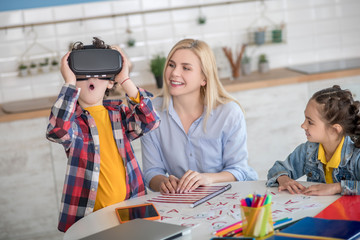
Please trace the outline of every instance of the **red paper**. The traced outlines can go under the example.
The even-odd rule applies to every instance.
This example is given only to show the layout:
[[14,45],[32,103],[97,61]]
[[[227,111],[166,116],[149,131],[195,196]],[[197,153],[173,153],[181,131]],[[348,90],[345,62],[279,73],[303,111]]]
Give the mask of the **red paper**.
[[357,195],[353,196],[343,196],[341,197],[331,204],[317,215],[315,217],[317,218],[321,218],[339,220],[353,220],[360,221],[360,195]]

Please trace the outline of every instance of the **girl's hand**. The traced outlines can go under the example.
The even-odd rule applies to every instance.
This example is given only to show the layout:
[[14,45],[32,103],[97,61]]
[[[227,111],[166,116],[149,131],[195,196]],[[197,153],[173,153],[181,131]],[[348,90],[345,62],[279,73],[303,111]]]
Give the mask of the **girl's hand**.
[[278,191],[280,192],[284,190],[288,190],[291,194],[297,193],[298,194],[302,193],[303,190],[305,190],[305,187],[296,181],[292,179],[285,175],[283,175],[277,178],[277,182],[279,183]]
[[310,186],[304,189],[302,192],[305,195],[315,195],[319,196],[320,195],[334,195],[340,193],[341,193],[341,184],[339,183],[334,183],[330,184],[318,184]]
[[61,60],[61,65],[60,70],[63,77],[65,81],[65,83],[72,84],[72,85],[76,85],[76,77],[75,75],[70,68],[68,64],[68,59],[70,52],[69,52],[63,56]]
[[160,193],[163,194],[168,194],[170,193],[175,194],[179,179],[173,175],[171,175],[167,178],[164,178],[162,182],[160,184]]
[[176,191],[178,193],[182,193],[191,191],[195,189],[201,185],[211,184],[212,183],[211,179],[207,173],[200,173],[195,171],[189,170],[182,176],[182,177],[179,182]]

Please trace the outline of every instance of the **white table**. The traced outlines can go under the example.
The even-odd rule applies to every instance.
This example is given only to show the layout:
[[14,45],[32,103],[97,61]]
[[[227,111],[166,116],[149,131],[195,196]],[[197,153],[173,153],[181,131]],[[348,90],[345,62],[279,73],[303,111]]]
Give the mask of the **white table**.
[[[272,208],[274,220],[286,217],[290,217],[294,220],[309,216],[314,216],[330,204],[340,197],[340,195],[326,196],[313,196],[309,197],[302,195],[291,195],[287,191],[278,193],[277,188],[266,188],[265,181],[252,181],[248,182],[231,182],[232,188],[224,193],[212,199],[208,202],[191,209],[188,204],[153,203],[163,218],[161,221],[182,225],[192,226],[191,235],[184,236],[180,239],[208,240],[215,235],[211,233],[218,229],[241,220],[239,205],[239,199],[246,197],[249,193],[255,193],[263,195],[267,192],[269,194],[273,194],[272,201],[273,203]],[[149,199],[160,194],[151,191],[148,195],[124,201],[99,210],[81,219],[71,226],[64,235],[64,240],[69,240],[78,239],[104,230],[120,224],[115,213],[115,208],[119,207],[145,203]],[[302,182],[306,187],[312,183]],[[216,185],[226,185],[223,183]]]

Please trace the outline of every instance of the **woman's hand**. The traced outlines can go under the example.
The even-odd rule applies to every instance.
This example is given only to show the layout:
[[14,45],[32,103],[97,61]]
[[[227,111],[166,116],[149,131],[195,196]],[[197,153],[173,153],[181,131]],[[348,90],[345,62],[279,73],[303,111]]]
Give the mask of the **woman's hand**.
[[288,190],[291,194],[297,193],[298,194],[302,193],[303,190],[305,190],[305,187],[301,184],[285,175],[283,175],[277,178],[277,182],[279,183],[278,191],[280,192],[284,190]]
[[171,175],[167,178],[164,178],[160,184],[160,193],[163,194],[170,194],[168,193],[174,194],[176,193],[176,189],[178,184],[179,179],[173,175]]
[[341,193],[341,184],[339,183],[334,183],[330,184],[318,184],[310,186],[304,189],[302,192],[305,195],[318,195],[316,196],[325,195],[334,195],[340,193]]
[[201,185],[211,184],[212,180],[209,174],[196,172],[197,171],[188,170],[182,177],[179,181],[178,184],[176,191],[178,193],[182,193],[191,191],[195,189]]
[[76,77],[75,75],[70,68],[68,64],[68,58],[70,54],[70,52],[69,52],[63,56],[61,60],[61,65],[60,70],[63,77],[65,81],[65,83],[72,84],[72,85],[76,85]]
[[168,177],[164,175],[156,175],[150,180],[149,187],[154,191],[158,191],[162,194],[170,194],[168,193],[175,194],[176,192],[176,190],[179,179],[173,175],[171,175]]

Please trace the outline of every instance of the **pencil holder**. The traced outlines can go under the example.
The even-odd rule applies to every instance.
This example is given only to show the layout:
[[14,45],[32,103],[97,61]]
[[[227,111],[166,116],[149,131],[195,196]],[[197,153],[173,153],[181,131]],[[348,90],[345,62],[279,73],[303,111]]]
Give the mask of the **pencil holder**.
[[243,233],[244,236],[257,237],[262,237],[272,232],[273,232],[273,223],[272,218],[271,203],[270,203],[260,207],[253,207],[241,206],[242,221]]

